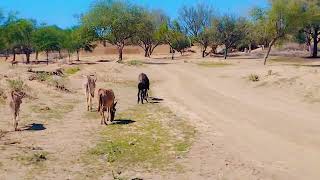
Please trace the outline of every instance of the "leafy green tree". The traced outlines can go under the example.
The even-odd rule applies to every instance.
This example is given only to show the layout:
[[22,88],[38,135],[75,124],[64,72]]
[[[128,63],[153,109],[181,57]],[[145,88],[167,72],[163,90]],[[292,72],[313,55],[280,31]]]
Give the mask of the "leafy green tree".
[[266,64],[269,55],[272,47],[279,39],[281,40],[286,38],[288,34],[292,34],[298,31],[303,27],[306,19],[307,14],[304,11],[304,6],[301,1],[293,0],[272,0],[271,3],[271,8],[268,10],[266,23],[267,31],[270,35],[272,39],[270,43],[266,54],[264,60],[264,64]]
[[191,46],[191,42],[187,36],[183,33],[180,25],[177,21],[173,21],[173,22],[171,25],[171,27],[169,27],[168,23],[163,23],[160,28],[160,35],[165,38],[166,43],[170,45],[172,56],[172,61],[174,58],[175,50],[183,54],[184,50],[189,47]]
[[61,29],[55,26],[44,26],[39,28],[33,33],[32,40],[35,48],[38,52],[42,52],[42,51],[46,53],[47,61],[47,65],[49,62],[49,52],[58,51],[62,49],[62,42],[63,42],[61,34]]
[[[309,52],[311,53],[311,57],[317,58],[318,54],[318,44],[320,40],[319,38],[320,32],[320,14],[319,16],[320,8],[320,1],[318,0],[304,0],[303,3],[303,10],[306,15],[306,24],[303,30],[307,46],[309,47]],[[313,47],[311,47],[312,43],[311,43],[313,40]]]
[[153,54],[154,49],[164,42],[164,38],[161,35],[159,31],[161,24],[167,21],[168,18],[161,12],[157,11],[153,11],[151,12],[145,11],[142,16],[141,23],[136,27],[138,27],[136,35],[132,38],[134,44],[136,44],[143,48],[145,52],[145,57],[149,57]]
[[112,1],[105,0],[96,2],[89,12],[83,17],[83,21],[86,26],[93,28],[100,40],[109,42],[110,44],[114,45],[118,48],[119,56],[119,61],[122,61],[123,57],[123,51],[124,47],[130,43],[130,39],[137,33],[138,26],[141,24],[142,14],[142,9],[136,6],[131,5],[122,1]]
[[253,41],[258,45],[262,45],[262,49],[264,49],[264,47],[268,47],[272,39],[272,35],[268,30],[268,25],[267,21],[268,17],[268,11],[262,8],[256,7],[254,7],[251,11],[250,13],[252,21],[252,23],[250,27],[250,36],[251,36]]
[[224,54],[224,58],[226,59],[228,54],[228,50],[232,47],[235,47],[238,42],[245,38],[247,33],[248,29],[245,18],[238,18],[234,16],[230,15],[225,15],[221,17],[216,19],[213,24],[213,27],[217,36],[217,38],[220,42],[221,45],[222,43],[225,47]]
[[72,29],[65,30],[64,35],[63,45],[63,49],[67,50],[69,58],[70,61],[71,57],[71,54],[75,52],[77,53],[77,61],[81,60],[80,59],[79,54],[80,50],[89,51],[87,52],[92,52],[93,50],[96,46],[93,42],[95,39],[95,32],[90,29],[89,29],[84,26],[80,26]]
[[5,31],[7,38],[7,42],[14,55],[14,60],[12,61],[15,61],[15,57],[16,53],[17,50],[23,52],[26,56],[26,64],[30,63],[30,56],[32,53],[32,35],[35,29],[35,24],[33,21],[25,19],[19,19],[19,20],[11,22],[10,23],[6,25]]

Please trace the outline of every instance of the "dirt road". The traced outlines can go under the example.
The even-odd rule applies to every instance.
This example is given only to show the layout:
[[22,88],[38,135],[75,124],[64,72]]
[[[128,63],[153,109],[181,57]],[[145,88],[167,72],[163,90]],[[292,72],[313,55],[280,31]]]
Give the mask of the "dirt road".
[[[206,179],[317,179],[320,175],[319,167],[320,159],[320,142],[319,113],[315,110],[319,105],[302,102],[298,97],[277,88],[255,88],[248,81],[245,76],[253,72],[251,68],[244,68],[240,65],[221,68],[200,68],[196,65],[183,63],[176,65],[151,66],[148,73],[157,78],[166,79],[153,89],[156,94],[165,99],[167,104],[178,113],[183,114],[191,119],[201,134],[194,145],[185,163],[189,169],[186,174],[182,175],[181,179],[195,179],[199,178]],[[255,70],[261,72],[267,72],[270,67],[255,66]]]

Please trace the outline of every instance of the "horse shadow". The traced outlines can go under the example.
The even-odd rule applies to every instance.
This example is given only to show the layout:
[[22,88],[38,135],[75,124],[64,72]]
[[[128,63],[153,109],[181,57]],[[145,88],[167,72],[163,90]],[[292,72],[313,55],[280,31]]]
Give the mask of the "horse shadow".
[[150,100],[148,101],[152,104],[158,104],[162,102],[163,100],[164,102],[164,99],[155,97],[149,97]]
[[112,124],[113,125],[126,125],[131,124],[136,122],[136,121],[128,119],[116,119],[118,120],[114,120]]
[[43,124],[33,123],[31,124],[24,126],[26,127],[21,128],[22,131],[41,131],[46,129],[46,128]]

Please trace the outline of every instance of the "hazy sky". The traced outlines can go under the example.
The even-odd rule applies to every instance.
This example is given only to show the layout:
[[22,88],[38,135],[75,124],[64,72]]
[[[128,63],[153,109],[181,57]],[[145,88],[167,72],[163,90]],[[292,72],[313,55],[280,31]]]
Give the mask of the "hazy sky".
[[[86,12],[90,7],[94,0],[0,0],[0,7],[4,12],[15,11],[19,12],[19,16],[22,17],[35,19],[40,23],[44,22],[50,24],[55,24],[63,28],[72,26],[77,24],[76,15]],[[251,6],[266,6],[266,0],[207,0],[214,8],[218,10],[222,13],[231,13],[243,15],[246,15]],[[174,18],[177,17],[178,10],[181,6],[191,4],[195,4],[200,1],[194,0],[129,0],[129,1],[146,7],[152,9],[161,9],[167,13],[170,16]]]

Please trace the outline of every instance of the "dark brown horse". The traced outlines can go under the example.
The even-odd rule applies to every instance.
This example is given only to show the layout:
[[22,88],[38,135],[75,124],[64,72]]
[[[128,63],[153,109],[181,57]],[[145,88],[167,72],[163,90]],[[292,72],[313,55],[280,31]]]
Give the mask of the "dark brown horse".
[[[115,96],[113,90],[99,89],[98,94],[98,102],[99,100],[98,112],[100,112],[101,118],[101,124],[109,125],[107,123],[108,120],[109,121],[111,122],[114,120],[116,109],[117,102],[115,102]],[[108,115],[107,117],[107,122],[105,115],[105,111],[106,111]]]
[[148,92],[150,88],[150,83],[149,79],[147,75],[143,73],[141,73],[138,78],[139,81],[138,86],[138,105],[141,99],[141,103],[143,104],[143,100],[146,100],[148,103]]

